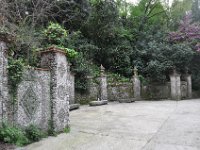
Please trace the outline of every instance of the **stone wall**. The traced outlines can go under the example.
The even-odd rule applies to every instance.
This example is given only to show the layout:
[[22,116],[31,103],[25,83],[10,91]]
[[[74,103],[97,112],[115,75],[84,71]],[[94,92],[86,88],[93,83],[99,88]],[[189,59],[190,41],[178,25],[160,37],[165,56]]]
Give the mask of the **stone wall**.
[[142,99],[147,99],[145,100],[151,99],[156,100],[165,99],[169,99],[170,97],[170,82],[163,84],[154,84],[143,86],[142,85],[141,95]]
[[71,104],[75,104],[75,86],[74,81],[75,83],[75,77],[73,73],[69,73],[71,74],[68,74],[67,81],[67,91],[69,91],[69,103]]
[[50,115],[51,110],[50,103],[50,73],[49,71],[41,70],[30,69],[26,69],[24,72],[22,81],[18,87],[17,104],[18,107],[16,117],[16,122],[21,126],[27,126],[31,124],[37,125],[39,127],[45,130],[49,129],[48,128],[48,123],[50,119]]
[[67,87],[68,83],[68,76],[70,73],[69,64],[67,61],[66,57],[66,53],[57,49],[53,47],[52,47],[47,50],[48,51],[43,51],[41,56],[41,65],[42,67],[50,69],[50,91],[51,111],[51,116],[52,128],[56,131],[61,131],[65,128],[69,126],[69,92],[70,92]]
[[89,103],[90,101],[94,101],[98,99],[99,95],[99,86],[98,84],[91,81],[91,79],[88,79],[90,84],[89,83],[89,88],[87,92],[88,93],[83,93],[75,92],[75,101],[76,103],[85,104]]
[[[157,100],[171,99],[171,83],[169,82],[163,83],[165,84],[156,83],[148,85],[142,85],[141,87],[141,100]],[[109,83],[107,88],[108,94],[108,100],[111,101],[117,101],[125,99],[131,99],[135,98],[134,91],[134,86],[132,82],[123,82],[125,83],[120,82],[117,82],[113,83]],[[96,83],[92,82],[89,87],[89,92],[85,94],[82,94],[76,93],[76,98],[75,98],[77,102],[83,101],[86,103],[90,101],[97,100],[97,99],[99,95],[99,85]],[[188,98],[187,93],[187,82],[183,81],[181,81],[181,99],[183,99]],[[91,79],[88,80],[92,81]],[[140,99],[136,99],[139,100],[140,100]]]
[[[110,101],[117,101],[121,99],[132,99],[134,96],[133,88],[133,84],[128,82],[129,83],[121,83],[117,82],[119,83],[110,83],[107,85],[107,89],[108,99]],[[96,101],[99,97],[100,99],[100,87],[97,83],[93,82],[92,83],[92,79],[89,79],[90,81],[89,89],[87,93],[83,94],[76,92],[75,96],[75,100],[78,104],[79,103],[85,104],[91,101]]]
[[70,66],[68,62],[66,57],[66,53],[56,48],[52,47],[45,51],[41,52],[41,64],[42,68],[38,69],[31,68],[25,69],[22,78],[22,82],[18,85],[17,94],[17,98],[15,104],[10,98],[8,94],[7,67],[8,67],[6,51],[7,52],[6,42],[0,41],[0,103],[0,123],[5,117],[5,121],[16,124],[20,126],[25,127],[31,124],[36,125],[41,128],[45,130],[50,128],[56,132],[63,131],[65,127],[69,127],[69,100],[74,98],[74,77],[70,71]]
[[117,101],[121,99],[130,99],[134,97],[133,87],[132,83],[116,83],[112,84],[108,84],[108,99],[111,101]]
[[7,69],[8,62],[7,59],[7,47],[5,42],[1,40],[0,41],[0,120],[4,119],[9,118],[10,114],[8,110],[10,109],[8,101],[9,97],[8,96],[8,86]]

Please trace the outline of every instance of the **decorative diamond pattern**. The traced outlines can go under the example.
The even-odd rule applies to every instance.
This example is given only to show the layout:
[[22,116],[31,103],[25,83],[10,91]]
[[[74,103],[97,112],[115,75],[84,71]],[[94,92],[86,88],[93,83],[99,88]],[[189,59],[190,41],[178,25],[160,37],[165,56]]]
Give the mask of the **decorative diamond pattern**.
[[58,117],[60,122],[63,123],[65,119],[67,114],[66,113],[64,109],[62,107],[59,112]]
[[33,119],[32,118],[34,115],[39,105],[39,102],[35,93],[31,86],[26,90],[26,91],[22,98],[21,103],[22,106],[26,114],[29,118],[29,119]]

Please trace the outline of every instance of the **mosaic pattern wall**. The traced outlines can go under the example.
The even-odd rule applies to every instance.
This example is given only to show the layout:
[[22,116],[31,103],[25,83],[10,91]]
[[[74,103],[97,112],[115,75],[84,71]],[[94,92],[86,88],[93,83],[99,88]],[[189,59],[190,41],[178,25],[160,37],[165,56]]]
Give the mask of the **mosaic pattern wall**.
[[50,108],[50,72],[48,71],[37,70],[31,69],[26,69],[23,76],[23,80],[20,84],[18,88],[18,95],[17,106],[18,106],[16,119],[18,124],[22,126],[28,126],[29,124],[33,124],[38,126],[46,130],[48,129],[48,122],[50,119]]

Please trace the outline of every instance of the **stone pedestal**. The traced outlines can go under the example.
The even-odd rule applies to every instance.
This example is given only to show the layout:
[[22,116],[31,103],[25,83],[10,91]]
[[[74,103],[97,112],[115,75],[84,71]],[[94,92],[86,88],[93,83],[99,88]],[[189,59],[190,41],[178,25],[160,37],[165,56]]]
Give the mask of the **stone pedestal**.
[[108,100],[107,87],[107,78],[105,74],[105,69],[101,64],[101,75],[99,80],[100,80],[99,95],[99,97],[97,101],[94,101],[90,102],[90,106],[96,106],[103,105],[107,104]]
[[8,49],[6,44],[7,43],[1,40],[0,41],[0,122],[4,120],[8,120],[7,119],[9,115],[8,109],[7,109],[9,105],[8,104],[8,87],[7,70],[8,63],[7,56],[7,49]]
[[48,51],[43,51],[41,54],[42,58],[41,63],[42,67],[45,67],[50,69],[50,95],[51,105],[51,117],[52,127],[54,131],[63,131],[64,128],[69,127],[69,92],[67,88],[67,77],[70,72],[69,72],[67,59],[66,58],[66,54],[62,51],[57,49],[57,48],[52,47],[47,50]]
[[185,79],[187,83],[187,96],[188,98],[192,98],[192,82],[191,75],[190,74],[186,74],[185,77]]
[[133,86],[134,90],[134,94],[135,100],[140,100],[141,98],[141,83],[138,75],[138,71],[136,67],[134,69],[133,84],[134,88]]
[[174,100],[180,100],[181,98],[181,85],[180,74],[177,73],[175,69],[172,74],[170,76],[171,90],[171,99]]

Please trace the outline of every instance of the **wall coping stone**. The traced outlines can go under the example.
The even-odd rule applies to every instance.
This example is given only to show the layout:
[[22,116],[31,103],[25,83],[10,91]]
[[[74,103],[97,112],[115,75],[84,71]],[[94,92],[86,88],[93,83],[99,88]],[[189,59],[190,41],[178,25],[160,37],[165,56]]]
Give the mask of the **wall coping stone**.
[[32,70],[45,71],[50,71],[50,69],[46,68],[42,68],[32,67],[28,67],[25,69],[31,70],[32,68]]
[[54,46],[52,46],[46,49],[47,50],[40,51],[38,52],[42,54],[49,53],[59,53],[64,55],[68,54],[61,49]]
[[50,71],[50,69],[46,68],[33,68],[34,70],[45,71]]
[[117,82],[119,83],[108,83],[108,86],[129,86],[133,84],[131,82],[127,82],[123,83],[121,82]]

